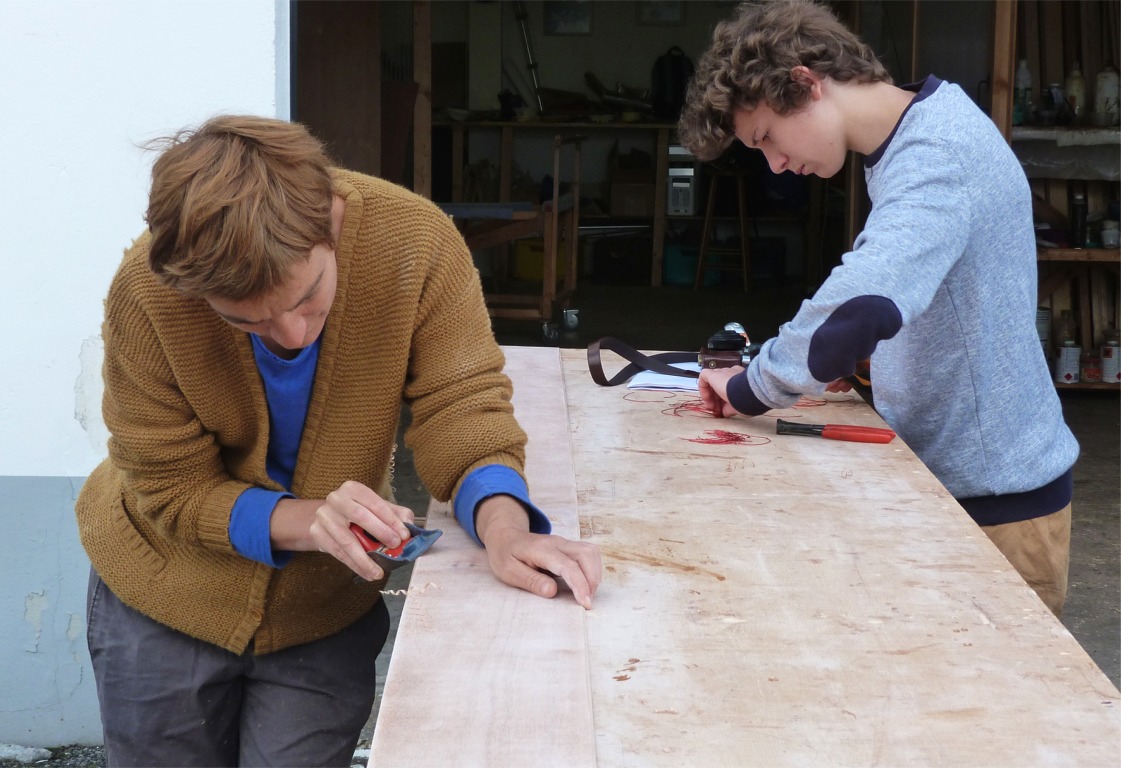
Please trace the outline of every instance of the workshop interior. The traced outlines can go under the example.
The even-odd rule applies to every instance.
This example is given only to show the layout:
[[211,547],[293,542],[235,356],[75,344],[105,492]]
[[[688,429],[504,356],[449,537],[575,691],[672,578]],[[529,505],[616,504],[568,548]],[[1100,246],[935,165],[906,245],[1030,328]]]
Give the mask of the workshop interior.
[[[339,165],[389,178],[433,200],[460,225],[476,259],[498,341],[506,345],[584,347],[604,336],[620,338],[636,349],[694,351],[729,322],[740,323],[754,342],[769,338],[825,280],[857,237],[869,208],[860,158],[855,156],[831,179],[771,173],[760,153],[734,148],[715,162],[701,163],[675,140],[675,127],[685,85],[716,24],[734,10],[735,2],[304,2],[292,2],[292,113],[323,140]],[[1067,417],[1083,449],[1075,471],[1075,527],[1066,624],[1115,684],[1121,680],[1118,530],[1118,266],[1119,135],[1117,89],[1119,6],[1113,2],[955,2],[949,14],[942,3],[899,0],[829,3],[874,49],[897,83],[913,83],[932,73],[960,85],[1006,136],[1029,178],[1035,202],[1039,277],[1038,329]],[[426,506],[427,494],[414,478],[411,488],[414,509]]]
[[[381,432],[394,501],[417,515],[397,547],[364,528],[350,529],[372,563],[389,574],[381,592],[390,634],[376,661],[374,702],[349,765],[1113,765],[1121,726],[1121,215],[1120,2],[1113,0],[821,0],[865,41],[898,84],[936,76],[963,89],[954,99],[1005,162],[1005,140],[1031,188],[1035,246],[1015,249],[1021,318],[1012,347],[982,336],[968,367],[944,338],[910,351],[912,359],[949,374],[928,424],[961,424],[952,406],[975,372],[1009,371],[990,386],[1026,428],[1054,423],[1056,440],[996,440],[996,453],[1061,447],[1073,481],[1069,587],[1058,619],[923,461],[869,368],[857,368],[844,387],[759,416],[718,418],[698,392],[701,372],[748,364],[843,266],[871,216],[862,157],[852,154],[832,178],[773,173],[760,152],[735,145],[711,163],[695,158],[677,137],[682,98],[718,23],[737,11],[733,0],[251,0],[226,3],[0,3],[11,109],[5,122],[11,178],[22,180],[4,208],[22,229],[52,235],[22,239],[6,263],[22,328],[4,375],[6,433],[0,491],[15,533],[7,539],[0,686],[9,691],[0,730],[0,767],[109,764],[87,629],[101,596],[74,504],[113,442],[105,416],[105,354],[115,347],[104,301],[123,254],[141,232],[160,138],[224,112],[295,120],[321,140],[339,167],[383,177],[427,199],[461,234],[475,266],[527,446],[524,472],[532,497],[560,535],[601,551],[603,576],[590,611],[562,575],[553,600],[501,584],[468,525],[434,499],[418,473],[434,420],[417,424],[440,390]],[[203,614],[214,594],[162,567],[150,586],[177,588]],[[944,427],[944,456],[969,456],[968,436]],[[276,584],[282,602],[289,579],[260,565],[252,578]],[[458,327],[439,346],[461,361]],[[145,563],[161,556],[151,541],[134,539]],[[1058,405],[1080,448],[1078,459],[1058,420]],[[1000,276],[982,286],[987,297],[1004,297]],[[174,749],[175,734],[158,733],[151,746]],[[1019,369],[1038,337],[1041,358]]]

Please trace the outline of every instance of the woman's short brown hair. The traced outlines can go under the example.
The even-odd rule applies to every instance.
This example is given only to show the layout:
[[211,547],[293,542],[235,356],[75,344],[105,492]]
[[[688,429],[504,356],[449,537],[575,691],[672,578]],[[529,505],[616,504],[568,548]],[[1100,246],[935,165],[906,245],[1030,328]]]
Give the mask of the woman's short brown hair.
[[196,128],[150,143],[163,150],[155,162],[146,220],[151,234],[149,265],[162,283],[193,297],[215,296],[235,300],[259,297],[284,283],[292,265],[308,257],[312,248],[322,243],[334,247],[331,224],[332,188],[329,160],[321,143],[301,125],[270,118],[228,115],[215,117]]
[[734,140],[732,109],[741,107],[752,111],[761,101],[782,116],[798,109],[809,99],[809,86],[794,80],[791,70],[803,65],[818,75],[840,82],[893,82],[890,76],[869,47],[838,20],[828,8],[810,0],[772,0],[768,2],[747,2],[739,6],[734,17],[715,26],[712,45],[702,57],[687,92],[686,104],[678,126],[678,140],[701,160],[710,161],[721,155]]

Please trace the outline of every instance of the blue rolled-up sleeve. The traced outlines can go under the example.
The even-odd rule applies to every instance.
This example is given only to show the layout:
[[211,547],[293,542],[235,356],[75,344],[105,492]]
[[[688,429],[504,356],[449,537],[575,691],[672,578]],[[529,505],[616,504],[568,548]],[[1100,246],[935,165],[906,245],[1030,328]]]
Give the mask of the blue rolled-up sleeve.
[[270,526],[271,516],[277,503],[283,498],[295,498],[291,493],[272,491],[256,487],[250,487],[241,493],[235,502],[231,512],[229,531],[231,543],[237,552],[245,557],[275,568],[281,568],[291,560],[292,553],[288,551],[274,551],[271,545]]
[[489,497],[501,494],[509,495],[519,501],[526,510],[529,517],[530,531],[534,533],[547,534],[551,532],[551,524],[546,516],[529,499],[528,487],[520,474],[514,470],[501,465],[487,465],[474,470],[464,480],[453,502],[453,508],[456,519],[467,533],[481,546],[482,543],[476,532],[476,516],[479,504]]

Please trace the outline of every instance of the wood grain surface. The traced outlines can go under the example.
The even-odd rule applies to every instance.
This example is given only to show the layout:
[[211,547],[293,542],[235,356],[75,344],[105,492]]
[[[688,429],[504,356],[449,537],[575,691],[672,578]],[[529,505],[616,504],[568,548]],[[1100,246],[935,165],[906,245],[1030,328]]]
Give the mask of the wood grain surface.
[[[554,766],[564,768],[595,765],[595,746],[585,638],[585,612],[566,591],[551,601],[505,586],[490,573],[485,554],[458,525],[448,505],[434,504],[428,511],[427,526],[445,532],[432,550],[415,563],[395,642],[371,748],[370,766]],[[571,447],[568,442],[564,386],[557,350],[507,349],[507,373],[517,383],[513,404],[520,423],[534,436],[527,447],[527,468],[533,500],[549,517],[555,533],[572,538],[579,537]]]
[[[517,414],[530,436],[528,475],[535,499],[567,536],[575,527],[604,554],[605,578],[591,611],[584,613],[566,593],[549,602],[502,586],[488,572],[484,555],[438,510],[429,518],[446,536],[415,566],[375,733],[370,765],[514,765],[689,766],[1115,765],[1121,741],[1121,694],[902,441],[881,445],[774,435],[774,419],[884,426],[878,415],[855,396],[829,395],[829,404],[776,411],[764,417],[717,420],[671,407],[688,397],[594,386],[581,349],[506,348]],[[756,445],[712,445],[693,442],[714,428],[751,434]]]

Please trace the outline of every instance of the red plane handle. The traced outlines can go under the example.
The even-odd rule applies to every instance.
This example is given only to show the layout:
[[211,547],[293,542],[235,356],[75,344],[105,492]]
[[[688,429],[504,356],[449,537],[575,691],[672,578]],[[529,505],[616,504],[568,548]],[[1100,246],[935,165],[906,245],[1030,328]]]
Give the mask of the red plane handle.
[[351,531],[356,537],[368,553],[380,551],[384,554],[393,557],[399,557],[405,545],[411,537],[402,540],[398,546],[391,549],[381,542],[373,538],[363,529],[355,523],[351,523],[349,527]]
[[823,438],[856,442],[875,443],[889,443],[897,436],[891,429],[846,425],[824,425],[821,435]]

